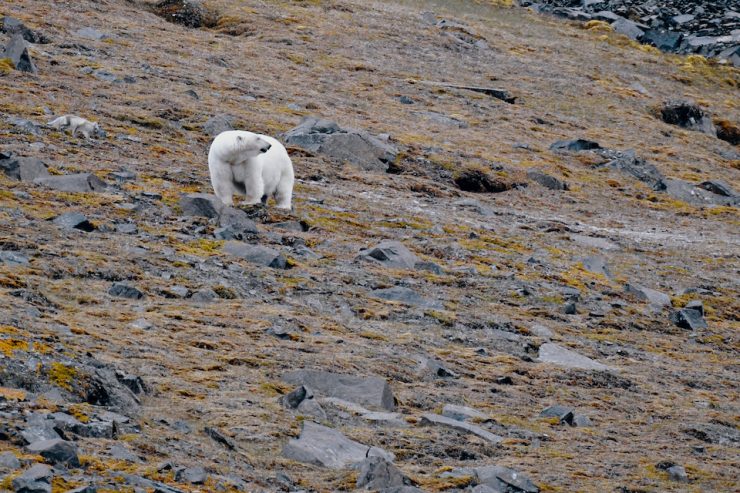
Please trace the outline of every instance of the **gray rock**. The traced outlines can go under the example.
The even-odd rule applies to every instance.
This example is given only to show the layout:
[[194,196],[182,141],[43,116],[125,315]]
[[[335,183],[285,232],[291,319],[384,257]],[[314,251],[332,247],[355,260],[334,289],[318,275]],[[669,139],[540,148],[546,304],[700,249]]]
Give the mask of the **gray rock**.
[[372,408],[393,411],[395,407],[395,399],[391,389],[384,379],[377,377],[365,377],[332,373],[323,371],[307,370],[299,370],[284,374],[283,380],[292,384],[306,386],[322,397],[334,397]]
[[611,277],[611,274],[604,258],[600,256],[589,256],[582,259],[582,264],[585,269],[593,273],[602,275],[608,278]]
[[179,482],[183,482],[191,484],[204,484],[208,477],[208,474],[204,468],[199,466],[196,466],[177,471],[175,477],[175,481]]
[[660,115],[663,121],[667,123],[691,130],[701,131],[701,132],[716,136],[716,129],[713,124],[710,117],[697,105],[689,101],[681,100],[671,100],[666,102],[660,110]]
[[529,170],[527,173],[528,178],[533,181],[548,189],[553,190],[559,191],[568,190],[568,184],[556,178],[541,171],[537,170]]
[[281,400],[284,406],[290,409],[295,410],[302,414],[312,416],[320,420],[326,420],[327,418],[326,414],[322,407],[316,400],[312,391],[308,387],[301,385],[285,396]]
[[620,249],[619,245],[605,238],[594,237],[577,234],[571,234],[570,239],[576,243],[583,246],[609,251],[615,251]]
[[82,173],[78,174],[49,176],[34,179],[34,183],[48,187],[57,190],[67,192],[102,192],[107,188],[107,184],[95,175],[91,173]]
[[202,127],[203,131],[208,135],[214,137],[225,131],[233,130],[232,121],[232,117],[225,115],[217,115],[208,119]]
[[3,32],[11,36],[19,33],[22,35],[23,39],[30,43],[39,44],[47,44],[51,42],[51,40],[41,32],[33,30],[24,25],[21,21],[12,17],[6,16],[2,20],[2,25],[0,25],[0,32]]
[[625,287],[625,292],[634,296],[641,301],[647,301],[652,306],[659,308],[671,305],[671,299],[667,294],[636,284],[627,284]]
[[439,378],[457,378],[459,377],[457,373],[447,368],[440,362],[432,358],[421,357],[418,371],[423,374],[427,374]]
[[208,303],[213,301],[219,298],[218,294],[210,288],[206,288],[197,291],[193,293],[190,299],[197,302]]
[[734,190],[729,184],[722,180],[709,180],[701,183],[696,186],[698,187],[711,192],[717,195],[720,195],[726,197],[738,197],[738,194]]
[[539,493],[539,488],[527,476],[507,467],[497,466],[489,466],[477,467],[473,469],[477,478],[479,483],[483,484],[503,493]]
[[184,216],[192,216],[212,218],[218,218],[225,206],[217,196],[210,194],[196,193],[192,194],[183,195],[180,199],[179,205]]
[[564,304],[562,308],[562,312],[567,315],[573,315],[577,314],[577,308],[576,303],[571,301]]
[[718,423],[706,423],[702,424],[692,424],[684,431],[688,434],[704,442],[714,444],[726,446],[737,447],[740,443],[740,430],[733,426],[729,426]]
[[602,10],[591,15],[594,20],[599,20],[611,23],[624,18],[612,12],[607,10]]
[[689,481],[688,475],[684,467],[679,465],[675,465],[666,469],[667,474],[668,472],[669,477],[672,481],[688,483]]
[[395,160],[397,150],[391,145],[365,132],[351,129],[342,129],[334,122],[313,117],[305,117],[298,126],[285,133],[284,137],[286,143],[298,146],[313,152],[324,154],[334,160],[342,162],[346,161],[368,171],[387,171],[389,163]]
[[541,362],[554,364],[570,368],[575,368],[587,370],[612,370],[609,366],[599,363],[587,357],[553,343],[546,343],[539,347],[539,359]]
[[557,141],[550,145],[550,150],[557,151],[571,151],[575,152],[589,150],[601,149],[601,146],[596,142],[583,139],[576,139],[574,140],[569,140]]
[[535,324],[529,329],[531,334],[538,337],[546,338],[550,338],[554,336],[553,331],[543,325]]
[[218,218],[220,226],[227,227],[235,227],[244,232],[250,234],[257,234],[259,231],[254,220],[251,219],[248,213],[243,210],[232,207],[226,206],[221,209]]
[[136,224],[130,223],[120,223],[116,225],[116,232],[122,234],[138,234],[138,228]]
[[420,424],[425,425],[438,425],[452,428],[459,431],[473,434],[493,444],[497,444],[501,442],[503,438],[473,424],[434,414],[426,413],[421,416]]
[[18,134],[18,133],[39,136],[43,134],[41,127],[36,123],[30,120],[16,117],[10,116],[5,119],[9,123],[13,126],[13,130],[10,132]]
[[35,464],[11,482],[16,493],[52,493],[51,483],[53,475],[52,468],[44,464]]
[[404,486],[406,478],[400,470],[394,465],[382,457],[368,457],[355,466],[359,469],[356,485],[357,488],[363,488],[367,490],[383,490],[386,488]]
[[430,120],[435,123],[447,126],[455,127],[460,128],[467,128],[470,126],[466,121],[456,118],[440,113],[432,111],[415,112],[415,114],[423,117]]
[[164,296],[172,298],[181,298],[181,299],[185,298],[190,294],[190,290],[187,287],[179,285],[171,286],[164,291]]
[[367,446],[349,439],[338,431],[309,421],[304,421],[300,437],[289,441],[283,449],[283,456],[290,459],[331,469],[344,469],[351,465],[362,461],[371,456],[380,456],[392,461],[392,455],[381,449]]
[[558,405],[554,405],[547,408],[543,410],[540,414],[541,417],[555,417],[559,419],[561,423],[572,425],[575,413],[574,413],[573,409],[563,406]]
[[137,463],[141,462],[138,456],[133,453],[126,448],[122,445],[117,444],[112,446],[108,449],[108,452],[113,459],[126,461],[128,462]]
[[285,269],[288,267],[287,260],[283,254],[278,251],[268,247],[260,245],[252,245],[234,241],[227,241],[223,248],[224,252],[234,256],[239,257],[251,263],[278,269]]
[[46,459],[49,463],[56,465],[66,465],[70,467],[80,467],[80,463],[77,454],[77,447],[74,443],[60,439],[52,439],[48,440],[43,440],[35,442],[27,446],[27,450],[31,453],[40,455]]
[[94,40],[102,40],[110,37],[110,35],[99,31],[91,27],[85,27],[76,31],[75,34],[80,37],[87,39]]
[[598,167],[604,166],[630,175],[642,182],[647,184],[654,190],[661,191],[666,189],[665,178],[656,167],[645,160],[637,156],[634,150],[619,151],[607,150],[603,150],[598,153],[609,160]]
[[21,464],[15,455],[10,451],[0,453],[0,470],[9,471],[14,471],[20,468]]
[[359,259],[381,264],[388,267],[406,269],[413,269],[420,260],[419,258],[400,242],[391,240],[386,240],[373,247],[360,252]]
[[442,267],[435,263],[430,261],[420,261],[415,264],[414,268],[417,270],[422,270],[430,272],[437,275],[443,275],[444,271]]
[[371,291],[371,296],[385,300],[399,302],[410,305],[427,308],[443,309],[443,304],[435,300],[431,300],[423,297],[413,290],[402,286],[395,286],[390,288],[378,289]]
[[97,228],[82,214],[74,212],[68,212],[56,217],[52,221],[54,224],[64,229],[75,229],[87,232],[92,232]]
[[80,487],[68,491],[65,493],[97,493],[97,488],[91,485],[88,485]]
[[134,487],[134,492],[138,493],[137,488],[142,488],[148,492],[151,491],[155,493],[186,493],[185,491],[163,483],[147,479],[136,475],[125,473],[120,473],[111,477],[115,481],[120,481]]
[[652,45],[663,51],[674,51],[678,49],[683,39],[683,35],[682,33],[660,29],[650,29],[646,31],[641,40],[644,43]]
[[49,440],[61,438],[60,436],[54,428],[54,421],[49,419],[46,414],[36,413],[31,413],[26,418],[26,422],[21,434],[24,440],[29,444],[44,440]]
[[1,56],[10,60],[16,70],[37,74],[37,70],[27,50],[27,45],[22,33],[16,31],[11,37],[5,47],[5,53]]
[[20,265],[29,265],[29,259],[23,255],[18,252],[10,251],[6,251],[2,250],[0,253],[0,264],[4,264],[9,266]]
[[473,419],[484,420],[489,420],[490,418],[483,413],[469,407],[450,404],[445,404],[442,411],[442,416],[461,421],[465,421]]
[[0,159],[0,168],[9,178],[26,182],[31,182],[38,178],[47,177],[49,173],[45,164],[40,160],[36,158],[26,157],[11,157],[4,159]]
[[137,288],[133,286],[127,284],[115,282],[108,291],[111,296],[132,299],[140,299],[144,297],[144,293]]
[[681,328],[689,330],[697,330],[707,328],[708,326],[703,316],[703,307],[699,301],[699,304],[690,304],[683,308],[672,312],[670,315],[670,319],[672,323]]
[[615,21],[611,24],[613,29],[617,32],[625,35],[634,40],[639,40],[644,35],[644,31],[639,27],[637,23],[624,18],[620,18]]
[[667,194],[676,199],[689,203],[697,205],[731,205],[735,206],[740,205],[740,197],[736,196],[727,196],[716,193],[707,189],[679,179],[666,179],[665,181]]

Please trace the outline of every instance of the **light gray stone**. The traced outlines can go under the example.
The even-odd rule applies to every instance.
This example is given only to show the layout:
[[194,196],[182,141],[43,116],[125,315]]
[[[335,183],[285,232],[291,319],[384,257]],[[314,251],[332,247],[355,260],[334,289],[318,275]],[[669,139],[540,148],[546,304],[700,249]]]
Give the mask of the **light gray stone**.
[[290,384],[303,385],[312,389],[319,397],[334,397],[365,406],[372,409],[382,409],[390,411],[395,410],[395,400],[391,389],[384,379],[377,377],[367,377],[339,374],[329,372],[312,370],[300,370],[286,373],[282,379]]
[[91,173],[78,173],[80,174],[62,175],[58,175],[42,177],[35,179],[34,183],[56,190],[66,192],[103,192],[107,188],[107,184],[95,175]]
[[488,416],[481,412],[469,407],[450,404],[445,404],[442,411],[442,415],[446,417],[460,421],[465,421],[473,419],[484,420],[490,419]]
[[81,467],[77,453],[77,447],[74,443],[60,439],[51,439],[49,440],[43,440],[35,442],[27,446],[27,450],[31,453],[40,455],[53,465],[66,465],[72,467]]
[[362,444],[348,438],[338,431],[309,421],[304,421],[300,437],[289,441],[283,449],[283,456],[289,459],[333,469],[343,469],[362,461],[372,455],[386,458],[389,462],[393,460],[393,456],[384,450]]
[[659,291],[636,284],[627,284],[625,287],[625,292],[634,296],[642,301],[646,301],[651,305],[658,308],[671,305],[671,300],[668,295]]
[[52,493],[51,483],[53,475],[51,467],[44,464],[35,464],[11,482],[16,493]]
[[399,241],[386,240],[373,247],[365,250],[361,252],[358,258],[372,262],[378,263],[388,267],[407,269],[413,269],[420,259]]
[[422,414],[421,421],[421,425],[430,425],[430,424],[448,427],[459,431],[473,434],[491,443],[496,444],[500,443],[503,439],[502,437],[494,434],[478,426],[469,423],[430,413]]
[[539,350],[539,360],[544,363],[549,363],[570,368],[575,368],[589,370],[598,370],[605,371],[612,370],[612,368],[561,346],[553,343],[544,343]]
[[359,469],[356,485],[357,488],[363,488],[367,490],[382,490],[386,488],[393,487],[403,486],[405,478],[402,472],[392,463],[381,457],[368,457],[355,466]]

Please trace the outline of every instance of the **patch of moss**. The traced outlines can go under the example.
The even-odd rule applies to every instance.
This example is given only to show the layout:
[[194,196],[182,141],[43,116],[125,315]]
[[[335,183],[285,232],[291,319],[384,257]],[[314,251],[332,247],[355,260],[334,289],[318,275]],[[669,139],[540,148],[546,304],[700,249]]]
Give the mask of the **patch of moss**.
[[78,371],[74,368],[58,362],[52,362],[48,372],[48,377],[50,382],[66,390],[72,391],[72,386],[71,384],[74,379],[78,377]]
[[0,352],[4,353],[6,357],[11,357],[15,351],[29,351],[29,345],[27,341],[16,339],[0,339]]

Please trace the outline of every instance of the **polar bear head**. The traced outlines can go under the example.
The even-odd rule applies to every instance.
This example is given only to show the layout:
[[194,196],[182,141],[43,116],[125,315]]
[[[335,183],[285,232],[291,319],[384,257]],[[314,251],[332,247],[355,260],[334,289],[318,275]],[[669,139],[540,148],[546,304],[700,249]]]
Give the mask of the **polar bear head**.
[[234,131],[234,135],[232,135],[232,152],[242,157],[252,158],[267,152],[271,148],[271,144],[261,135],[245,131]]

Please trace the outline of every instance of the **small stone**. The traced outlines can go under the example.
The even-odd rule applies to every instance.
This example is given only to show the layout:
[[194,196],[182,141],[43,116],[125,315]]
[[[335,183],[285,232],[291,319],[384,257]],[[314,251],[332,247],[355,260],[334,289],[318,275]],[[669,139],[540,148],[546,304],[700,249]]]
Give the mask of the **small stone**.
[[641,39],[645,32],[634,22],[624,18],[620,18],[611,24],[612,28],[617,32],[625,35],[634,40],[638,40]]
[[185,298],[190,294],[190,290],[187,287],[179,285],[175,285],[168,288],[163,292],[166,297],[171,298],[181,298],[181,299]]
[[433,376],[439,378],[459,378],[457,373],[447,368],[440,362],[431,358],[422,358],[419,367],[419,371]]
[[351,465],[362,461],[371,456],[381,456],[392,462],[393,456],[384,450],[367,446],[349,439],[338,431],[309,421],[303,421],[300,438],[290,440],[283,449],[283,456],[286,458],[331,469],[343,469]]
[[455,429],[455,430],[473,434],[493,444],[497,444],[501,442],[503,438],[488,431],[478,426],[465,422],[460,421],[443,416],[428,413],[422,415],[420,421],[422,425],[428,425],[432,424],[439,425]]
[[214,195],[210,194],[195,193],[182,196],[179,203],[183,216],[194,216],[211,218],[215,218],[219,217],[221,210],[225,207],[219,198]]
[[144,297],[144,293],[137,288],[126,284],[120,283],[114,283],[111,287],[108,292],[111,296],[132,299],[140,299]]
[[234,256],[239,257],[252,263],[277,269],[284,269],[288,268],[288,262],[284,255],[278,251],[268,247],[260,245],[252,245],[234,241],[227,241],[223,248],[224,252]]
[[0,251],[0,263],[11,266],[16,265],[29,265],[29,259],[25,256],[17,252],[11,251]]
[[374,290],[370,293],[372,297],[379,298],[384,300],[398,302],[414,306],[437,309],[443,309],[443,304],[435,300],[428,299],[423,297],[415,291],[409,288],[401,286],[393,286],[395,287]]
[[45,164],[40,160],[36,158],[26,157],[15,157],[9,156],[4,158],[0,159],[0,167],[6,176],[12,179],[27,182],[32,182],[38,178],[50,176]]
[[94,40],[101,40],[110,38],[110,36],[91,27],[85,27],[76,31],[75,34],[80,37],[87,39]]
[[209,303],[219,298],[218,294],[213,290],[209,288],[205,288],[207,289],[202,289],[197,291],[193,293],[190,299],[197,302]]
[[465,421],[473,419],[482,420],[491,419],[483,413],[474,409],[464,406],[449,404],[445,404],[442,411],[442,415],[446,417],[460,421]]
[[673,311],[670,315],[670,319],[672,323],[681,328],[693,331],[709,327],[703,317],[703,306],[695,306],[691,307],[687,306],[679,310]]
[[394,465],[382,457],[368,457],[355,466],[359,470],[357,478],[356,487],[368,490],[380,490],[385,491],[386,488],[400,486],[404,486],[406,479],[402,472]]
[[553,331],[543,325],[535,324],[529,330],[532,335],[539,337],[546,338],[550,338],[554,336]]
[[552,176],[538,170],[531,170],[527,172],[528,178],[533,181],[548,189],[553,190],[559,191],[568,190],[568,184]]
[[559,419],[561,423],[565,423],[571,425],[573,424],[574,415],[574,411],[570,408],[563,406],[558,405],[554,405],[547,408],[543,410],[540,414],[541,417],[555,417]]
[[108,452],[113,459],[125,461],[135,463],[141,462],[138,456],[133,453],[126,448],[122,445],[117,444],[112,446],[108,450]]
[[627,284],[625,287],[625,292],[633,295],[640,300],[648,302],[651,306],[658,308],[671,305],[670,297],[666,294],[637,284]]
[[362,251],[357,258],[380,264],[389,267],[411,269],[421,260],[404,245],[399,241],[386,240],[371,248]]
[[678,465],[674,465],[666,469],[670,479],[677,482],[683,482],[685,483],[689,482],[688,474],[683,466]]
[[44,464],[35,464],[18,477],[12,480],[13,489],[17,493],[52,493],[51,483],[53,475],[52,468]]
[[590,256],[582,259],[582,265],[587,271],[607,277],[607,278],[612,276],[608,268],[606,261],[603,257],[599,256]]
[[299,370],[284,374],[283,380],[292,384],[305,386],[321,396],[338,398],[372,408],[377,408],[391,411],[395,410],[395,399],[391,389],[387,382],[383,378],[340,374],[313,370]]
[[196,466],[177,471],[175,477],[175,481],[179,482],[183,482],[191,484],[204,484],[208,477],[208,474],[204,468],[199,466]]
[[138,228],[136,224],[130,223],[121,223],[116,225],[116,232],[123,234],[138,234]]
[[400,96],[398,99],[401,104],[410,105],[415,103],[415,101],[409,97],[404,95],[405,96]]
[[217,115],[207,120],[203,126],[203,130],[208,136],[214,137],[225,131],[233,130],[232,119],[230,116],[222,115]]
[[18,469],[21,467],[21,463],[13,453],[8,451],[0,453],[0,470],[9,471],[13,471]]
[[6,45],[4,54],[2,54],[3,58],[9,59],[16,70],[31,73],[37,73],[37,70],[28,52],[26,42],[21,32],[15,32]]
[[58,175],[42,177],[35,179],[34,183],[45,186],[52,189],[67,192],[102,192],[106,190],[107,184],[95,175],[91,173],[78,173],[80,174],[62,175]]
[[80,467],[80,463],[77,454],[77,448],[74,443],[60,439],[52,439],[50,440],[43,440],[35,442],[27,446],[27,450],[31,453],[40,455],[53,465],[60,464],[67,465],[71,467]]
[[563,307],[563,313],[567,315],[573,315],[577,314],[577,310],[576,303],[574,302],[568,302],[570,303],[566,303]]
[[47,44],[52,41],[42,33],[31,29],[26,26],[19,20],[9,16],[5,16],[2,20],[2,25],[0,25],[0,32],[5,32],[6,34],[13,35],[16,33],[20,33],[22,35],[23,39],[30,43],[39,44]]
[[79,213],[72,212],[68,212],[54,218],[51,222],[64,229],[75,229],[87,232],[93,232],[96,228],[85,216]]
[[553,343],[546,343],[539,347],[539,361],[546,363],[550,363],[566,367],[583,369],[588,370],[611,370],[611,368],[603,364],[597,362],[587,357]]
[[571,151],[575,152],[587,150],[601,149],[601,146],[596,142],[583,139],[571,140],[557,141],[550,146],[550,150],[557,151]]

